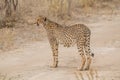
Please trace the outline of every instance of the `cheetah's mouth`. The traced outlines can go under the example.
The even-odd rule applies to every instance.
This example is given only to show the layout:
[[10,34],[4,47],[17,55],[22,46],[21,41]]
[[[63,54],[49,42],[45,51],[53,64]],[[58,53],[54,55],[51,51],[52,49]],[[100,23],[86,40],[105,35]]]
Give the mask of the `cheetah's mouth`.
[[39,26],[39,23],[37,21],[37,26]]

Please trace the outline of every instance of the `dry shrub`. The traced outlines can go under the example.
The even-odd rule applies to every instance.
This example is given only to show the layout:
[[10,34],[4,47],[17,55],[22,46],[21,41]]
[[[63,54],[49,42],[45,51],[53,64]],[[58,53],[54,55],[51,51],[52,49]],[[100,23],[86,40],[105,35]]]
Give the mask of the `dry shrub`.
[[92,7],[94,5],[95,1],[96,0],[80,0],[80,5],[83,7]]
[[66,18],[66,16],[69,16],[71,12],[71,4],[72,0],[51,0],[51,2],[49,2],[49,5],[47,10],[49,11],[48,14],[48,15],[52,15],[52,17],[60,18],[64,18],[62,17]]
[[58,0],[54,0],[56,1],[51,1],[51,2],[48,9],[49,9],[49,14],[51,14],[52,12],[53,16],[57,16],[58,12],[59,14],[60,6],[59,8],[60,5]]
[[11,49],[14,45],[15,36],[15,32],[11,29],[7,28],[2,28],[4,29],[0,29],[0,49],[3,50],[7,50]]
[[6,17],[0,21],[0,28],[6,28],[4,27],[9,28],[10,28],[14,27],[15,23],[14,24],[15,20],[13,17],[8,18]]
[[49,4],[48,9],[48,15],[53,16],[51,17],[55,16],[54,17],[58,16],[61,12],[60,11],[61,7],[60,9],[60,0],[52,0],[47,4]]

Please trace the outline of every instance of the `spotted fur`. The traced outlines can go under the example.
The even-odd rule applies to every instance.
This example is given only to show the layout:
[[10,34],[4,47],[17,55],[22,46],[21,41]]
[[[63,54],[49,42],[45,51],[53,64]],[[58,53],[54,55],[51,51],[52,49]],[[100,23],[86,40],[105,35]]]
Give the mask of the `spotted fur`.
[[[39,18],[37,20],[37,25],[42,24],[45,29],[46,30],[49,41],[53,54],[53,56],[54,62],[52,67],[54,67],[54,68],[58,66],[58,45],[61,44],[65,46],[63,47],[70,47],[75,44],[77,45],[78,51],[81,56],[81,64],[79,68],[79,70],[88,70],[90,66],[92,58],[91,56],[95,55],[91,53],[90,46],[90,38],[91,32],[89,28],[83,24],[77,24],[69,26],[63,26],[46,18],[47,17],[39,16]],[[84,65],[86,64],[86,66]],[[84,67],[85,66],[85,69]]]

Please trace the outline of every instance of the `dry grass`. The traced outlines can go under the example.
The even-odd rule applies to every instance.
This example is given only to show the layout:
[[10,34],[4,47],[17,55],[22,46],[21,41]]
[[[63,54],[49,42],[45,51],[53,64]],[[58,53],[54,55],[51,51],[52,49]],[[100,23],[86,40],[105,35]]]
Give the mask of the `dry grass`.
[[[0,74],[0,80],[20,80],[20,75],[18,75],[14,77],[9,76],[6,74],[2,75],[4,74]],[[23,78],[22,80],[24,80]]]
[[37,41],[39,41],[43,40],[46,35],[45,36],[45,32],[43,28],[41,26],[41,28],[34,25],[26,26],[29,24],[24,25],[26,24],[21,25],[23,24],[19,24],[19,26],[14,28],[4,28],[0,29],[0,51],[7,51],[15,48],[19,48],[21,46],[26,43]]
[[13,47],[14,47],[15,36],[15,32],[11,29],[3,28],[5,29],[0,29],[0,36],[1,34],[0,39],[0,49],[3,50],[8,50],[12,48]]

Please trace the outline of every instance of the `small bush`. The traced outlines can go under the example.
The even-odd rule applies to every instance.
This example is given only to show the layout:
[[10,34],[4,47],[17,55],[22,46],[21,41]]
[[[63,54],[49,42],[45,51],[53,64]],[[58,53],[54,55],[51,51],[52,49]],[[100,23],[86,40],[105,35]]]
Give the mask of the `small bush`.
[[14,23],[12,19],[8,18],[4,18],[4,19],[0,21],[0,28],[5,28],[5,27],[9,28],[14,27]]

